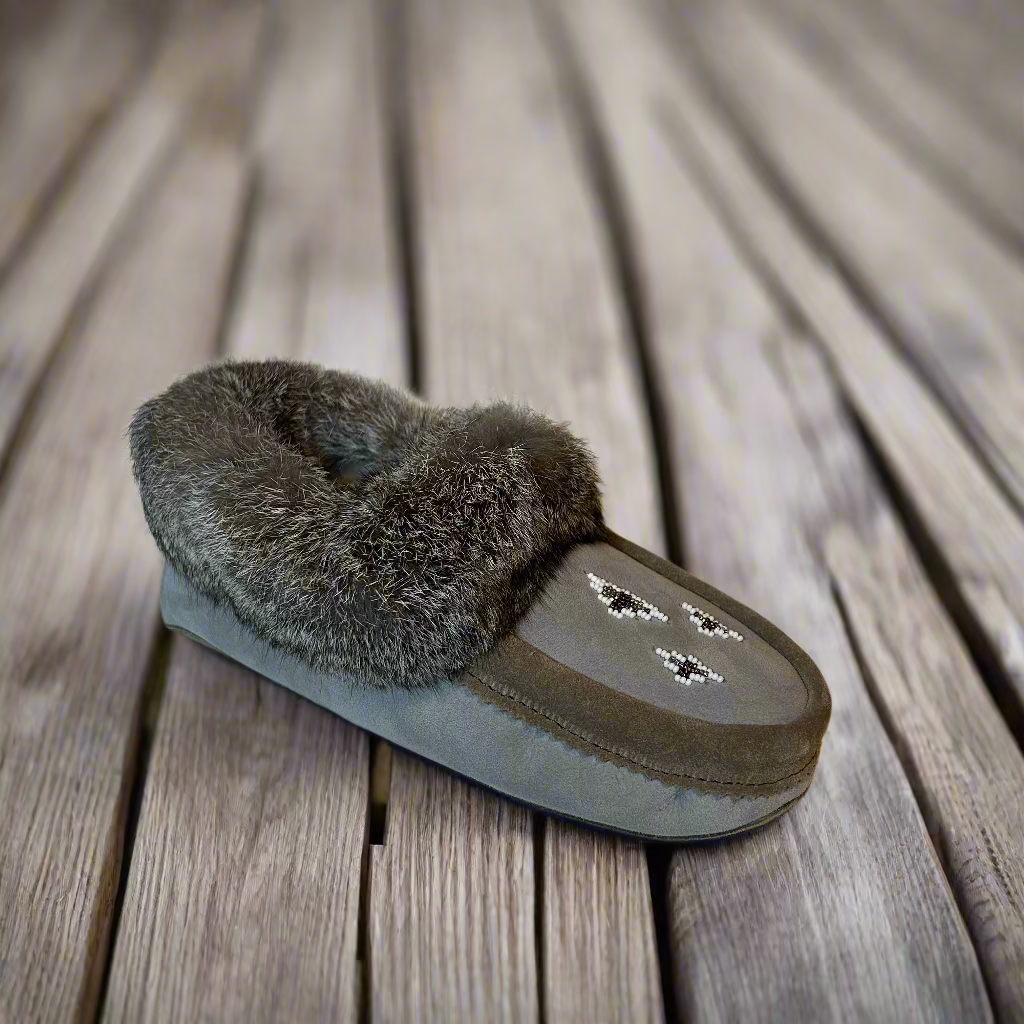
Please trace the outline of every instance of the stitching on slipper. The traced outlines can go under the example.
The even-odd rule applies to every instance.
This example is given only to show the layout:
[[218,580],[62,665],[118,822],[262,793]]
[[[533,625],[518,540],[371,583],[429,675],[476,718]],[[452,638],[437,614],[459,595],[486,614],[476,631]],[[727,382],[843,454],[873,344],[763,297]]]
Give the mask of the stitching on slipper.
[[605,752],[616,756],[641,769],[645,768],[666,776],[728,787],[747,788],[768,788],[798,778],[809,771],[819,758],[817,752],[800,768],[794,773],[769,782],[761,783],[719,780],[666,769],[641,759],[635,754],[605,745],[571,726],[542,707],[512,692],[505,690],[469,671],[467,675],[492,691],[525,707],[556,725],[570,734]]

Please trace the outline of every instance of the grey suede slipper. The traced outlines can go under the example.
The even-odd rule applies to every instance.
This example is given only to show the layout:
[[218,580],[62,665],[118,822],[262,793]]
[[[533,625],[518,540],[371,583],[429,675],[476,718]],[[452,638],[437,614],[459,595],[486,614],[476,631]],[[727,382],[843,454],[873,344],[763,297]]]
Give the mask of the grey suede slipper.
[[810,785],[830,711],[828,687],[807,655],[768,621],[701,581],[612,533],[603,525],[596,467],[587,447],[564,427],[526,409],[501,403],[464,409],[434,408],[381,383],[304,364],[273,362],[220,364],[188,376],[139,409],[129,430],[133,462],[147,520],[167,563],[161,605],[167,624],[395,744],[504,794],[556,814],[648,838],[679,840],[731,834],[770,820],[799,798]]

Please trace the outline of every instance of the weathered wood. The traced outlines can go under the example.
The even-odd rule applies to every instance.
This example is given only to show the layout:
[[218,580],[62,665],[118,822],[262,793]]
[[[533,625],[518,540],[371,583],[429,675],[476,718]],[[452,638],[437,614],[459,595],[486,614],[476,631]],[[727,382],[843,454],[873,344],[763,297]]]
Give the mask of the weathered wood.
[[[602,463],[610,521],[648,546],[662,547],[652,443],[622,310],[613,289],[610,256],[569,126],[559,85],[528,4],[457,2],[417,4],[410,12],[410,82],[423,320],[421,329],[425,391],[431,400],[462,404],[497,394],[512,395],[574,424],[592,443]],[[562,822],[550,821],[544,835],[544,877],[535,878],[529,817],[413,761],[399,760],[388,815],[405,823],[397,838],[389,821],[387,846],[375,859],[371,893],[374,935],[397,934],[405,946],[372,947],[373,1014],[401,1020],[410,1007],[424,1006],[425,1019],[536,1019],[538,1013],[533,919],[534,887],[542,884],[543,1003],[552,1020],[605,1019],[660,1020],[661,1004],[646,863],[631,847],[605,836],[581,835]],[[455,884],[483,890],[482,910],[465,908],[442,892],[423,894],[419,862],[439,856],[456,874]],[[455,839],[450,821],[499,829]],[[622,902],[611,916],[602,895],[618,885]],[[512,883],[500,876],[508,857],[521,866]],[[491,851],[476,864],[464,859],[476,847]],[[407,901],[425,901],[416,913],[402,909]]]
[[182,157],[139,228],[141,234],[118,262],[82,332],[50,375],[31,426],[9,469],[0,506],[0,615],[6,640],[0,649],[0,903],[0,1017],[11,1021],[92,1019],[104,963],[138,737],[141,695],[153,644],[160,560],[142,519],[122,432],[138,402],[212,353],[224,283],[243,194],[243,171],[236,153],[203,146]]
[[[138,832],[106,1010],[107,1020],[357,1020],[359,1011],[357,947],[361,878],[369,805],[369,745],[365,734],[321,709],[187,641],[176,641]],[[389,261],[371,1],[355,0],[342,4],[306,0],[283,9],[278,55],[257,130],[256,148],[262,191],[253,213],[252,240],[228,337],[228,353],[238,357],[291,356],[348,368],[366,368],[361,354],[370,339],[379,371],[403,365],[397,296]]]
[[5,40],[3,60],[0,64],[0,192],[0,273],[40,212],[41,207],[70,160],[85,146],[90,134],[128,84],[143,52],[141,34],[134,30],[130,19],[117,15],[107,0],[66,3],[50,13],[46,24],[24,38]]
[[770,21],[732,0],[694,4],[688,21],[712,74],[749,131],[837,255],[846,261],[872,300],[893,323],[907,352],[984,454],[1020,506],[1024,508],[1024,364],[1018,334],[1024,319],[1024,269],[888,144],[813,71]]
[[408,376],[385,155],[384,118],[374,7],[368,0],[307,0],[290,6],[281,28],[277,66],[255,135],[260,177],[251,245],[239,289],[239,303],[229,331],[229,349],[250,359],[287,352],[402,384]]
[[[611,840],[602,834],[550,818],[546,823],[543,871],[544,914],[542,951],[545,975],[545,1019],[553,1021],[662,1021],[663,1011],[657,952],[650,917],[651,896],[644,850],[638,842]],[[557,977],[559,971],[573,972],[569,979]]]
[[0,455],[5,450],[35,384],[64,332],[73,311],[95,287],[118,236],[122,237],[133,213],[145,205],[147,191],[174,143],[216,99],[223,119],[233,97],[242,91],[254,65],[262,21],[260,8],[251,6],[224,12],[193,11],[177,20],[146,83],[115,119],[71,183],[58,198],[51,216],[0,288]]
[[[947,88],[968,103],[1000,136],[1024,153],[1024,130],[1020,110],[1024,78],[1020,57],[1024,32],[1019,13],[1019,4],[998,2],[1004,17],[994,19],[991,4],[963,5],[953,0],[860,0],[859,6],[886,31],[893,34],[908,57],[929,65],[934,77],[944,82]],[[1005,19],[1006,14],[1016,14],[1014,20]]]
[[754,253],[763,271],[778,283],[828,349],[845,388],[909,502],[935,542],[967,606],[984,631],[1005,672],[1010,689],[1002,692],[1015,729],[1024,726],[1024,593],[1019,566],[1024,564],[1024,532],[1019,517],[975,458],[941,406],[889,346],[868,314],[859,308],[829,263],[813,250],[748,165],[734,139],[699,98],[698,86],[692,84],[685,94],[693,98],[684,108],[681,98],[668,116],[681,143],[728,211],[737,232]]
[[[838,0],[814,3],[809,0],[775,0],[768,8],[780,12],[806,58],[815,64],[822,75],[834,77],[856,101],[863,104],[869,116],[899,144],[918,157],[920,165],[951,187],[998,229],[1010,231],[1024,245],[1024,155],[1010,147],[957,104],[902,51],[890,32],[883,31],[864,18],[860,7]],[[1024,38],[1019,59],[1024,60]]]
[[372,846],[369,899],[371,1020],[385,1022],[430,1021],[537,1020],[537,969],[535,950],[533,846],[529,811],[498,798],[397,750],[393,757],[385,845]]
[[846,609],[878,702],[905,761],[969,929],[999,1018],[1008,1022],[1024,1022],[1024,772],[1024,760],[961,643],[941,613],[902,537],[887,521],[867,538],[839,526],[829,535],[826,547],[828,564]]
[[[741,257],[695,182],[673,156],[663,121],[664,109],[692,103],[692,94],[648,21],[624,0],[581,0],[563,5],[594,91],[622,190],[646,299],[657,380],[670,382],[666,410],[694,570],[765,611],[813,655],[830,683],[834,711],[817,776],[807,797],[781,820],[739,841],[682,848],[674,856],[670,886],[670,917],[677,1000],[686,1019],[835,1020],[986,1019],[990,1011],[975,956],[938,864],[906,778],[869,698],[831,588],[822,546],[840,524],[868,546],[880,530],[893,537],[908,565],[913,557],[861,455],[818,355],[787,320]],[[947,647],[954,635],[924,587],[888,587],[886,602],[916,601],[929,612]],[[907,951],[913,935],[928,935],[927,950]],[[998,730],[1000,718],[989,703],[989,723]]]
[[176,638],[143,802],[104,1015],[104,1020],[231,1021],[315,1020],[354,1021],[359,882],[367,804],[368,753],[366,735],[304,700],[187,640]]

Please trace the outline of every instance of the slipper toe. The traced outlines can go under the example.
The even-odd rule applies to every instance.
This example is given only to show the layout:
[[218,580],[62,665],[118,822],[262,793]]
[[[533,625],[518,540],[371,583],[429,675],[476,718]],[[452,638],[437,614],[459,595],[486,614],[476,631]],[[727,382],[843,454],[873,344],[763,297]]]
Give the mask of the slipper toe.
[[734,600],[651,553],[609,533],[607,541],[579,545],[566,556],[556,576],[510,638],[471,667],[464,677],[479,695],[553,735],[580,754],[657,781],[682,795],[703,794],[703,806],[719,799],[721,820],[710,820],[706,806],[690,821],[684,799],[670,833],[678,838],[725,834],[772,816],[772,810],[789,804],[809,787],[831,709],[827,686],[809,657],[775,627]]

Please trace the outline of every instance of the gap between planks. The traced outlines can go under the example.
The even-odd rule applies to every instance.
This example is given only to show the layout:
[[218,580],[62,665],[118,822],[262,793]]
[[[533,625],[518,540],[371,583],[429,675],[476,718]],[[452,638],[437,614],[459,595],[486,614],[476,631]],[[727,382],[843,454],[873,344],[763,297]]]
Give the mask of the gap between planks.
[[133,857],[140,809],[151,755],[152,747],[170,663],[171,634],[160,624],[155,624],[156,636],[153,641],[151,661],[143,682],[140,699],[140,721],[137,731],[137,745],[127,776],[130,781],[130,791],[127,797],[118,883],[110,918],[109,937],[96,1003],[100,1017],[105,1004],[113,958],[113,950],[120,924],[129,870]]
[[640,374],[644,407],[648,413],[658,483],[666,558],[679,565],[685,565],[685,525],[676,499],[677,485],[663,392],[657,383],[646,306],[631,229],[603,135],[575,53],[568,41],[560,13],[551,0],[531,0],[551,54],[578,149],[578,164],[594,196],[594,207],[604,224],[608,250]]

